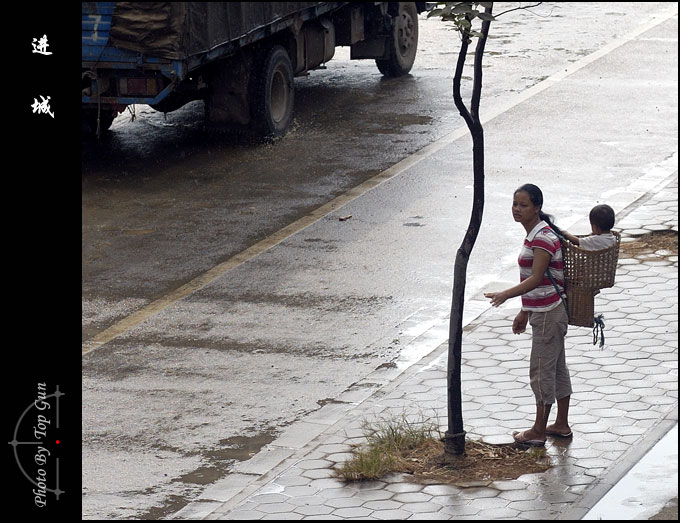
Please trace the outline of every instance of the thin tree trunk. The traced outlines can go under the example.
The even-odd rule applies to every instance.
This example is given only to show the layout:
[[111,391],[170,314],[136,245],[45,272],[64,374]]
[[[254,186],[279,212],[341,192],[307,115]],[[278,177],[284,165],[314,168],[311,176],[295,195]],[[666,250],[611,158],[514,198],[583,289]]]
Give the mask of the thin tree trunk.
[[[482,34],[477,43],[475,54],[473,87],[470,113],[465,106],[460,95],[460,83],[468,47],[468,35],[464,33],[453,83],[454,87],[454,100],[471,133],[473,142],[473,172],[474,178],[473,205],[470,222],[462,243],[457,252],[454,268],[453,290],[449,332],[447,376],[448,428],[444,438],[445,454],[452,455],[460,455],[465,453],[465,436],[462,413],[461,374],[463,315],[467,267],[470,255],[481,226],[484,203],[484,143],[483,130],[479,117],[479,107],[482,85],[482,59],[487,36],[489,31],[490,23],[486,20],[482,25]],[[487,7],[485,11],[491,15],[491,7]]]

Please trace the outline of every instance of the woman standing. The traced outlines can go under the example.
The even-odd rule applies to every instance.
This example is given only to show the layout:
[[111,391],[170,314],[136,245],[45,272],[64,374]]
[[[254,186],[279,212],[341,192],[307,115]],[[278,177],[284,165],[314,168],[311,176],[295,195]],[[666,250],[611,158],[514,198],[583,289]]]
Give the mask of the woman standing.
[[[542,212],[543,198],[541,190],[535,185],[525,184],[514,192],[512,212],[515,221],[521,223],[527,233],[519,256],[520,284],[496,293],[485,293],[485,297],[490,298],[492,306],[497,307],[510,298],[521,296],[522,308],[513,321],[512,330],[516,335],[524,332],[528,322],[532,328],[532,347],[530,359],[530,384],[536,399],[536,416],[534,424],[530,429],[520,432],[513,432],[514,441],[521,446],[544,446],[547,435],[565,437],[572,435],[568,422],[569,399],[572,392],[570,377],[565,358],[565,336],[567,331],[568,315],[561,299],[565,296],[562,254],[560,240],[554,231],[560,231],[552,222],[550,216]],[[551,406],[556,400],[558,407],[557,417],[554,424],[547,426]],[[560,292],[556,289],[547,273],[548,269]]]

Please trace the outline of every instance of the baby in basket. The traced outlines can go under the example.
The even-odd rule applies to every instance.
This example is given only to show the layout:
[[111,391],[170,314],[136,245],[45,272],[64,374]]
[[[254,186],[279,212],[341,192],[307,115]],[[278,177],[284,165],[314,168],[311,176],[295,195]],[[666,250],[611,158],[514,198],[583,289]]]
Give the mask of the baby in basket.
[[591,235],[580,238],[562,230],[563,235],[573,244],[585,250],[599,250],[607,248],[615,244],[617,240],[611,232],[611,228],[615,225],[615,214],[613,209],[609,205],[603,204],[594,206],[590,213],[589,217],[592,231]]

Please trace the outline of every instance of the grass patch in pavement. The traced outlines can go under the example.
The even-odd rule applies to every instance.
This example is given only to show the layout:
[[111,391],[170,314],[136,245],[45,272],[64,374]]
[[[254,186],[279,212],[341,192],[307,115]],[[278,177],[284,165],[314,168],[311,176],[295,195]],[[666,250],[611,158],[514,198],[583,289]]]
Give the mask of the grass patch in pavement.
[[338,476],[348,481],[377,480],[391,473],[403,473],[411,475],[414,481],[424,483],[447,483],[463,487],[486,485],[494,481],[515,479],[524,474],[543,472],[550,468],[551,464],[545,448],[519,449],[513,444],[493,445],[467,438],[465,454],[461,456],[446,456],[444,452],[443,435],[436,423],[424,420],[413,421],[403,414],[401,417],[369,423],[364,421],[363,428],[367,444],[355,446],[351,457],[336,470]]

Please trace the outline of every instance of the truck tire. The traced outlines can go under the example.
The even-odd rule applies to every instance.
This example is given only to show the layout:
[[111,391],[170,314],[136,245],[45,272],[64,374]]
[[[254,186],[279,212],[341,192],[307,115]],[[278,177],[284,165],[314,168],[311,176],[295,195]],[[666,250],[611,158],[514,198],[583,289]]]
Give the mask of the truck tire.
[[376,60],[376,65],[382,74],[389,77],[397,77],[407,74],[411,69],[415,60],[417,50],[418,36],[418,15],[415,3],[398,2],[398,11],[393,18],[393,30],[390,36],[388,44],[389,48],[389,57],[384,60]]
[[262,59],[255,61],[253,73],[252,88],[251,113],[255,132],[261,137],[274,138],[284,135],[292,122],[294,103],[294,74],[290,58],[284,47],[277,45],[261,55]]

